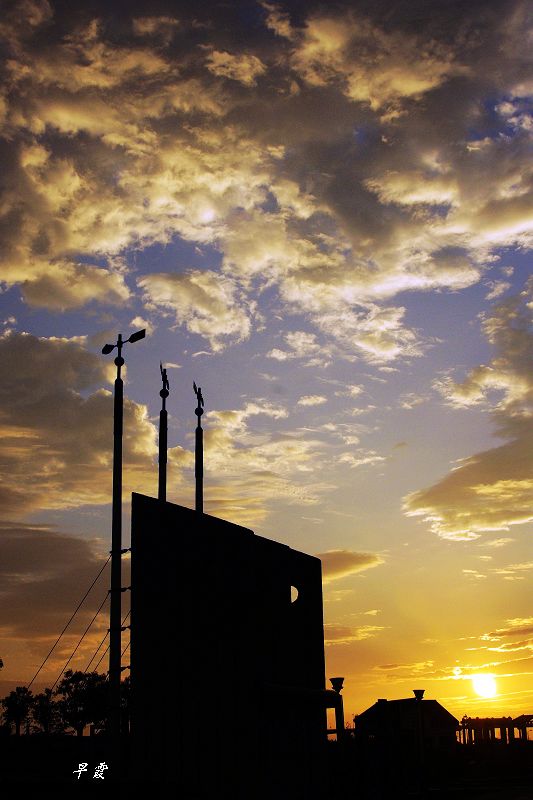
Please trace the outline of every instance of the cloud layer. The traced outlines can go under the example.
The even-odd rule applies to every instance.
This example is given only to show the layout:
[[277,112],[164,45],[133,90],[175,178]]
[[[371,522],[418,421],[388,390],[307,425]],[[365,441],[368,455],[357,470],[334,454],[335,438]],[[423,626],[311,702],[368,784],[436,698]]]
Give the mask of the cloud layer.
[[[0,424],[2,429],[1,460],[2,505],[5,518],[39,509],[62,509],[90,504],[108,504],[111,494],[112,435],[113,401],[111,391],[101,386],[108,383],[110,368],[104,360],[90,353],[79,343],[66,340],[37,338],[31,335],[11,333],[0,337],[0,356],[2,364],[2,377],[0,393]],[[126,399],[124,410],[124,470],[125,492],[155,485],[152,463],[156,452],[156,429],[147,418],[147,408]]]
[[[424,344],[395,299],[402,292],[464,289],[481,279],[497,246],[531,243],[531,169],[525,165],[531,131],[526,102],[529,89],[524,32],[529,26],[526,3],[503,3],[498,14],[476,3],[452,17],[438,3],[431,15],[389,13],[389,23],[356,5],[297,13],[289,6],[258,3],[244,49],[240,19],[225,7],[234,24],[217,25],[222,9],[211,3],[199,14],[186,6],[155,16],[134,13],[117,24],[104,4],[70,17],[45,0],[26,0],[6,12],[0,31],[8,47],[0,128],[6,174],[0,222],[4,236],[1,264],[4,283],[19,286],[27,303],[52,309],[78,308],[90,303],[144,302],[205,339],[215,349],[246,338],[261,320],[254,312],[262,291],[274,286],[286,313],[304,314],[319,336],[368,361],[381,363],[422,353]],[[125,251],[179,240],[213,247],[222,265],[204,270],[173,268],[166,273],[133,275]],[[497,68],[486,53],[500,52]],[[483,97],[500,97],[488,109]]]

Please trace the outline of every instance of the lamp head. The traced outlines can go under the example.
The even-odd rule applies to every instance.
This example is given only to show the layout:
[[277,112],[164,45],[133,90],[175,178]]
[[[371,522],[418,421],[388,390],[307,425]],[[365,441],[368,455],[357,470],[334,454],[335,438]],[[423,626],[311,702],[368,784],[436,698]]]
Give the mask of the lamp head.
[[115,346],[116,345],[106,344],[105,345],[102,349],[102,354],[108,354],[112,352]]
[[146,329],[142,329],[130,335],[128,342],[133,343],[142,339],[145,338],[146,333]]
[[338,693],[340,693],[341,692],[343,687],[344,677],[332,677],[334,678],[330,678],[330,682],[334,691]]

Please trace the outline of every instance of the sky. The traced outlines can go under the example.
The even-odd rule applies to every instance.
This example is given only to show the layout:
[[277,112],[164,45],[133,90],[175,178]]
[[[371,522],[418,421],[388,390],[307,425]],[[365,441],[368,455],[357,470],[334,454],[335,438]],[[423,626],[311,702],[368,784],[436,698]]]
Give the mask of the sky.
[[[530,713],[533,707],[533,391],[532,164],[533,20],[528,2],[437,1],[125,3],[21,1],[5,4],[2,18],[0,261],[1,296],[0,380],[0,583],[1,695],[31,679],[105,560],[110,547],[113,357],[101,355],[102,345],[146,327],[146,340],[125,346],[124,541],[128,545],[130,492],[157,493],[157,434],[161,360],[170,380],[168,498],[190,507],[194,503],[194,380],[205,397],[205,510],[323,559],[327,677],[343,675],[347,720],[382,697],[395,700],[422,688],[457,717]],[[31,688],[51,686],[107,592],[106,571]],[[85,669],[108,625],[102,612],[68,666]],[[480,673],[495,676],[497,694],[482,698],[471,679]]]

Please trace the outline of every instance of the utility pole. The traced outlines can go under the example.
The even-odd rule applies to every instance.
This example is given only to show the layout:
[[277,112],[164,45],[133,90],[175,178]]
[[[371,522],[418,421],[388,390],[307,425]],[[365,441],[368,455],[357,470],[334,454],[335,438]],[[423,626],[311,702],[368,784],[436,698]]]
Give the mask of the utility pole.
[[118,335],[117,344],[106,344],[102,349],[102,353],[107,355],[117,348],[117,355],[114,361],[117,371],[114,387],[113,472],[112,510],[110,613],[109,642],[109,680],[110,700],[109,729],[112,741],[117,749],[120,741],[121,699],[120,683],[121,679],[121,599],[122,587],[121,583],[122,545],[122,450],[123,428],[123,382],[121,376],[121,369],[125,362],[122,356],[122,347],[128,342],[133,343],[145,337],[145,329],[133,333],[127,340],[122,340],[122,334]]
[[203,413],[204,401],[201,390],[193,381],[193,388],[197,398],[197,408],[194,410],[197,417],[195,457],[195,479],[196,483],[195,494],[195,508],[198,513],[203,513],[203,430],[201,424],[201,417]]
[[162,363],[160,363],[160,368],[163,387],[159,393],[162,399],[162,407],[160,413],[159,436],[159,470],[158,499],[164,502],[166,501],[167,469],[167,433],[168,429],[167,420],[166,399],[169,395],[169,383],[167,375],[167,370],[163,368]]

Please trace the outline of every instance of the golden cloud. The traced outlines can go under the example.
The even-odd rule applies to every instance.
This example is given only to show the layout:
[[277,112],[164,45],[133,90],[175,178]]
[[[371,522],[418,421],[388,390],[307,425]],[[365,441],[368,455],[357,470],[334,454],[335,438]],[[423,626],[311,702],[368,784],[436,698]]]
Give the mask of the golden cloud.
[[350,100],[368,104],[374,110],[396,104],[404,98],[419,98],[425,93],[438,86],[451,76],[465,72],[465,68],[456,63],[454,50],[436,42],[423,42],[415,36],[386,31],[365,19],[349,12],[338,16],[314,16],[308,20],[292,59],[293,67],[311,86],[325,86],[333,82],[338,83],[341,89]]
[[[109,503],[111,496],[113,399],[110,390],[99,388],[87,395],[88,390],[108,381],[113,367],[73,341],[41,339],[25,334],[9,334],[0,338],[0,353],[5,369],[0,396],[0,422],[2,430],[2,494],[5,515],[19,515],[35,509],[54,509]],[[152,465],[157,450],[155,427],[148,421],[146,408],[126,399],[124,409],[124,492],[154,487],[156,482],[155,470]]]
[[[115,370],[112,365],[85,350],[83,344],[65,339],[39,339],[29,335],[11,333],[0,338],[0,355],[5,368],[5,375],[0,393],[1,461],[1,493],[4,513],[17,516],[38,509],[61,509],[110,503],[111,495],[113,398],[108,388],[93,388],[108,382]],[[312,506],[331,485],[323,481],[320,467],[323,444],[317,440],[302,438],[300,432],[264,431],[250,420],[265,418],[283,421],[289,413],[281,406],[259,400],[248,403],[240,410],[212,411],[206,414],[205,444],[207,484],[205,502],[208,512],[246,525],[265,519],[271,502]],[[126,398],[124,408],[124,496],[131,491],[156,492],[157,470],[154,465],[157,453],[157,431],[147,415],[147,408]],[[178,445],[169,449],[169,463],[174,470],[173,484],[176,500],[187,502],[185,480],[194,463],[192,452]]]
[[166,16],[153,17],[149,16],[133,18],[132,25],[134,33],[138,36],[156,37],[162,39],[166,45],[169,43],[180,24],[178,20],[172,17]]
[[266,23],[267,27],[277,35],[288,39],[292,38],[293,33],[290,21],[289,15],[280,8],[279,6],[272,3],[262,2],[261,5],[267,12]]
[[[215,247],[222,256],[221,286],[233,281],[231,309],[214,340],[240,341],[255,323],[249,312],[265,287],[277,287],[286,313],[303,313],[320,334],[345,352],[378,363],[421,354],[424,345],[405,322],[403,309],[385,303],[400,292],[464,288],[478,281],[493,248],[512,243],[527,244],[531,236],[531,175],[527,166],[527,115],[516,94],[527,79],[512,53],[522,53],[523,11],[508,19],[483,15],[482,31],[507,54],[496,72],[468,40],[452,46],[449,37],[437,40],[424,29],[381,25],[352,11],[311,13],[295,28],[282,8],[263,2],[265,34],[256,55],[242,47],[242,41],[183,15],[133,16],[121,39],[112,38],[105,11],[80,27],[64,18],[60,27],[50,3],[25,0],[19,14],[6,13],[0,31],[11,45],[5,94],[0,101],[6,177],[0,224],[6,242],[0,260],[6,284],[21,284],[27,302],[57,309],[136,298],[128,284],[128,263],[116,270],[116,257],[127,249],[182,239]],[[516,133],[471,141],[480,111],[479,78],[507,97],[496,108],[503,127],[513,125]],[[196,319],[179,300],[176,316],[181,324],[206,336],[203,312]],[[205,280],[203,306],[215,307],[221,296],[209,269]],[[447,110],[447,130],[434,126],[443,105]],[[290,350],[275,348],[273,358],[294,357]],[[335,115],[336,126],[323,126],[330,108]],[[267,64],[276,64],[263,82]],[[182,293],[192,294],[191,278]],[[141,282],[147,303],[153,301]]]
[[207,58],[207,68],[216,76],[223,77],[237,81],[247,86],[255,86],[257,81],[257,77],[261,75],[266,71],[266,67],[259,58],[251,54],[233,54],[223,51],[213,50]]
[[500,628],[490,633],[486,634],[481,638],[485,639],[489,638],[491,641],[503,637],[509,636],[533,634],[533,617],[526,618],[513,618],[506,620],[507,624],[505,628]]
[[139,285],[144,289],[149,306],[172,311],[175,315],[177,324],[185,324],[191,333],[199,334],[209,341],[213,350],[218,351],[224,347],[225,340],[241,341],[249,337],[251,326],[250,317],[255,307],[245,306],[245,302],[241,297],[236,283],[211,271],[191,270],[185,274],[169,273],[159,273],[145,276],[139,280]]
[[79,307],[93,301],[106,305],[114,305],[123,303],[129,299],[130,293],[123,276],[119,273],[94,266],[76,263],[57,262],[52,264],[47,264],[43,270],[36,269],[31,280],[23,280],[20,285],[23,296],[29,306],[45,307],[51,310],[60,311]]
[[[271,503],[309,506],[317,503],[323,494],[333,488],[332,484],[322,481],[323,443],[313,439],[303,439],[300,432],[261,430],[257,417],[281,420],[289,415],[283,407],[262,401],[247,403],[243,409],[207,412],[204,436],[206,459],[206,471],[209,476],[206,492],[205,505],[209,512],[246,525],[253,525],[266,518]],[[257,418],[253,429],[249,426],[251,418]]]
[[[58,532],[46,527],[0,522],[0,548],[2,555],[2,579],[9,599],[3,603],[4,612],[0,621],[0,626],[5,636],[38,636],[44,638],[58,634],[80,599],[80,587],[88,588],[106,561],[104,554],[108,548],[104,542],[90,542],[82,538]],[[107,590],[106,576],[104,575],[81,613],[82,619],[86,622],[91,618]],[[39,608],[38,618],[34,612],[35,608]]]
[[[0,550],[2,567],[3,601],[0,611],[0,628],[2,632],[4,668],[3,677],[6,681],[29,682],[32,678],[87,589],[92,583],[106,562],[109,543],[101,540],[88,540],[44,526],[0,522]],[[109,582],[109,566],[103,572],[39,675],[35,685],[52,685],[107,594]],[[108,626],[108,606],[104,606],[78,650],[72,665],[74,669],[85,669],[104,636]],[[125,559],[123,565],[123,585],[129,585],[129,561]],[[96,659],[105,654],[105,643]],[[107,666],[106,661],[98,671],[104,672]],[[123,600],[126,612],[128,605],[128,597]]]
[[326,624],[324,626],[325,646],[349,644],[353,642],[360,641],[375,637],[385,628],[382,626],[367,625],[354,628],[337,624]]
[[376,554],[356,552],[347,550],[338,549],[323,552],[315,555],[322,560],[322,570],[324,582],[328,582],[355,574],[370,568],[378,566],[384,562],[382,557]]

